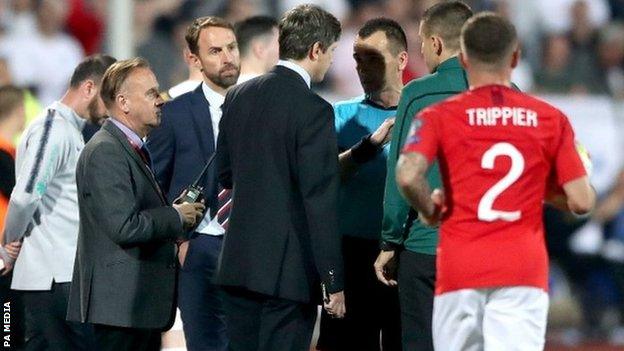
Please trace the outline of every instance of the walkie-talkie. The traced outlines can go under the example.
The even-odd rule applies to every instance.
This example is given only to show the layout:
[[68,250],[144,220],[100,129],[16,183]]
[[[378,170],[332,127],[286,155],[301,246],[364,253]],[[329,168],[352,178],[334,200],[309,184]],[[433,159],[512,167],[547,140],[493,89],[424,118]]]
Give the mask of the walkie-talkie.
[[200,182],[204,176],[207,170],[214,160],[216,155],[216,151],[209,159],[201,172],[192,184],[186,188],[185,194],[181,201],[182,203],[185,202],[191,203],[200,202],[203,197],[203,187],[199,185]]

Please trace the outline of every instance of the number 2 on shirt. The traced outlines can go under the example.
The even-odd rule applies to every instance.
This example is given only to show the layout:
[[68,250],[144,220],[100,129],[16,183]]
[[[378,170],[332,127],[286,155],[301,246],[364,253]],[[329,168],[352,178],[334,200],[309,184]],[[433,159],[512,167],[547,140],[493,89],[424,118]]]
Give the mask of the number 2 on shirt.
[[482,169],[493,169],[495,159],[499,156],[508,156],[511,160],[511,167],[508,173],[485,193],[481,199],[478,206],[478,219],[482,221],[489,222],[500,220],[511,222],[516,221],[521,218],[521,211],[501,211],[493,209],[493,204],[497,197],[502,193],[517,180],[519,179],[524,170],[525,164],[524,158],[518,149],[510,143],[502,142],[495,144],[484,153],[481,162]]

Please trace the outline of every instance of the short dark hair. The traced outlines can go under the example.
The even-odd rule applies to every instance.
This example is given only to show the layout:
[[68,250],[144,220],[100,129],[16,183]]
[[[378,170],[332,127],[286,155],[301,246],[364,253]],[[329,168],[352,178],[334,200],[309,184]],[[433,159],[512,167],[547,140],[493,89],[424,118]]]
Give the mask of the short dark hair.
[[13,111],[19,106],[24,104],[25,95],[23,90],[15,86],[11,85],[5,85],[0,88],[0,121],[10,116]]
[[386,36],[390,43],[388,48],[394,55],[407,50],[407,40],[405,32],[397,22],[388,18],[380,17],[368,21],[362,26],[358,32],[359,37],[364,39],[381,30]]
[[101,54],[95,54],[84,59],[75,69],[70,80],[70,88],[77,88],[84,80],[91,79],[99,83],[106,70],[114,63],[116,62],[116,59],[110,56]]
[[457,51],[460,47],[460,40],[461,30],[464,24],[473,14],[472,10],[467,4],[461,1],[449,1],[442,2],[432,6],[425,11],[422,18],[423,28],[424,35],[437,35],[441,37],[447,47]]
[[150,68],[148,61],[139,57],[123,60],[116,62],[107,69],[102,79],[100,95],[106,107],[109,108],[113,106],[116,98],[123,85],[133,71],[140,68]]
[[335,42],[339,39],[341,32],[341,26],[339,22],[333,15],[317,6],[306,4],[296,7],[286,12],[280,21],[279,26],[279,41],[280,59],[286,59],[301,60],[306,56],[310,49],[315,43],[319,42],[322,50],[325,51]]
[[461,37],[462,49],[469,58],[474,59],[482,63],[490,65],[502,65],[508,57],[514,50],[517,46],[517,38],[516,29],[510,21],[492,12],[484,12],[475,16],[466,22],[462,30]]
[[217,27],[229,29],[234,31],[233,26],[229,22],[222,18],[214,16],[207,16],[203,17],[200,17],[194,20],[188,27],[185,35],[185,39],[187,43],[189,49],[193,54],[197,55],[199,51],[198,43],[200,34],[202,29],[210,27]]
[[253,40],[260,37],[272,35],[273,29],[278,27],[278,23],[274,18],[266,16],[253,16],[239,22],[234,25],[236,38],[238,43],[239,49],[241,55],[246,55],[248,54]]

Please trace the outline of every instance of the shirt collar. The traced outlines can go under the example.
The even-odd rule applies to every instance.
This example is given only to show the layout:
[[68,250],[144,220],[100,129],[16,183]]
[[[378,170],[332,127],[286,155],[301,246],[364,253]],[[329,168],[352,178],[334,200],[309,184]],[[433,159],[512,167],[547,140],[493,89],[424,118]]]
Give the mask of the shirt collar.
[[444,70],[453,69],[461,69],[462,67],[458,57],[454,56],[444,61],[436,68],[436,72]]
[[202,84],[202,90],[210,106],[215,107],[221,107],[221,105],[223,105],[225,98],[224,96],[216,92],[212,89],[204,82]]
[[130,142],[139,148],[143,148],[143,141],[139,136],[139,135],[132,130],[126,126],[121,122],[112,116],[108,119],[113,123],[123,132]]
[[66,120],[76,128],[80,131],[82,131],[86,123],[85,119],[80,117],[73,109],[59,101],[54,101],[50,106],[50,108],[58,112],[59,116],[60,116]]
[[281,60],[279,60],[277,64],[278,65],[288,68],[294,71],[300,75],[303,78],[309,88],[311,85],[311,79],[310,75],[304,68],[297,64],[291,61]]

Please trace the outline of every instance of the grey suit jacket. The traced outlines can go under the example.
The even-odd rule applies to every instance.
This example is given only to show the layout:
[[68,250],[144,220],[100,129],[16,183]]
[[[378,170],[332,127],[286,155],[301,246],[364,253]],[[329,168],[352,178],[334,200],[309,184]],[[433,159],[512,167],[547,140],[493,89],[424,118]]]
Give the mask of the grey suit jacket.
[[174,238],[184,232],[177,210],[167,204],[149,170],[127,140],[123,132],[108,120],[86,145],[78,161],[76,172],[80,220],[80,226],[73,278],[67,316],[69,320],[132,328],[165,328],[172,322],[175,304],[176,258]]

